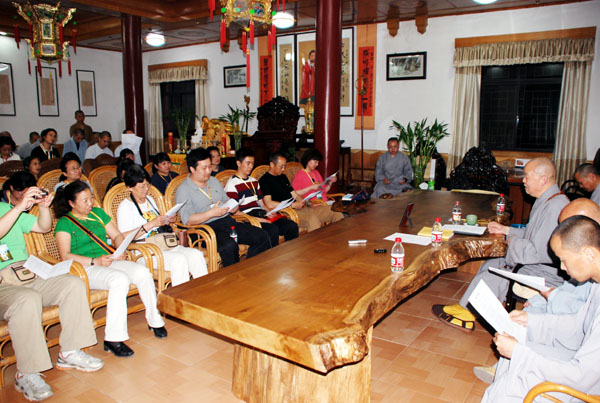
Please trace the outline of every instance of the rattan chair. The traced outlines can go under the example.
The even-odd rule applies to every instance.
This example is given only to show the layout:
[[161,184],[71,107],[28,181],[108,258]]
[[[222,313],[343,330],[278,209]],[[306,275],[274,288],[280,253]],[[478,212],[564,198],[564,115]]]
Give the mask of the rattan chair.
[[228,181],[232,176],[236,174],[237,171],[232,169],[227,169],[223,171],[216,174],[215,177],[218,181],[219,180],[223,188],[225,188]]
[[189,173],[188,170],[187,161],[185,160],[181,162],[179,166],[179,170],[178,173],[181,174],[187,175]]
[[1,164],[0,165],[0,176],[9,177],[11,177],[14,173],[24,171],[24,169],[23,162],[19,160],[20,161],[8,161]]
[[9,178],[4,176],[0,176],[0,186],[1,188],[4,184]]
[[[127,188],[124,183],[120,183],[111,188],[104,197],[103,204],[103,208],[105,212],[110,215],[111,219],[117,224],[117,213],[120,203],[125,199],[129,197],[131,193]],[[170,281],[170,272],[166,271],[164,265],[164,258],[161,250],[155,244],[145,243],[145,245],[151,248],[156,259],[156,264],[154,268],[154,276],[157,283],[156,288],[159,293],[165,289]],[[159,190],[150,185],[149,194],[156,203],[156,205],[161,213],[166,212],[162,196]]]
[[151,177],[153,175],[152,166],[153,168],[153,164],[154,163],[150,162],[144,166],[144,168],[148,173]]
[[52,159],[41,162],[41,166],[39,176],[40,174],[40,177],[46,173],[51,171],[53,170],[60,169],[60,163],[62,159],[63,158],[52,158]]
[[104,165],[106,166],[101,166],[95,169],[89,173],[89,178],[91,186],[92,185],[95,197],[101,205],[105,196],[108,183],[116,176],[116,166],[112,165]]
[[107,154],[102,154],[94,159],[86,159],[83,163],[83,167],[85,172],[89,175],[95,169],[102,166],[111,165],[117,165],[117,158],[111,156]]
[[303,166],[298,162],[292,161],[287,163],[284,173],[288,178],[289,182],[292,183],[295,176],[298,171],[303,169]]
[[[52,209],[50,208],[52,220],[52,230],[44,234],[31,232],[25,235],[27,245],[29,253],[35,255],[41,259],[51,264],[55,264],[61,261],[54,232],[57,220]],[[97,311],[107,305],[108,290],[90,290],[88,276],[82,267],[80,276],[87,286],[89,302],[95,328],[105,325],[107,318],[103,316],[94,318]],[[128,260],[137,261],[143,257],[147,266],[152,273],[152,254],[150,249],[145,245],[140,245],[131,243],[128,248]],[[128,314],[138,312],[145,309],[141,301],[128,306]],[[138,295],[138,292],[134,285],[130,285],[130,289],[128,296]],[[39,217],[39,209],[35,205],[30,213]]]
[[596,395],[590,395],[576,390],[567,386],[550,382],[542,382],[531,389],[526,396],[523,402],[526,403],[533,403],[537,396],[545,398],[553,402],[560,402],[562,401],[546,393],[550,392],[558,392],[566,394],[588,403],[600,403],[600,396]]
[[260,180],[261,177],[268,171],[269,171],[270,167],[269,165],[261,165],[257,167],[252,171],[251,176],[255,178],[256,180]]

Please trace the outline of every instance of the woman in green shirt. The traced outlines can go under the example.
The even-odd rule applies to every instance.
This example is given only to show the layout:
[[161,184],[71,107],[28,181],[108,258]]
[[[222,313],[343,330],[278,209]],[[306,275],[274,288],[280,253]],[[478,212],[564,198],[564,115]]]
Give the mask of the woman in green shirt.
[[124,255],[112,257],[111,247],[104,243],[108,236],[112,241],[112,245],[118,247],[125,237],[101,208],[93,207],[94,200],[89,188],[84,182],[76,181],[71,183],[58,192],[54,206],[56,216],[61,218],[57,222],[55,233],[60,255],[63,260],[72,259],[82,264],[87,272],[91,289],[109,290],[104,345],[105,351],[110,351],[120,357],[130,356],[134,352],[123,342],[128,339],[127,324],[127,295],[130,283],[136,284],[140,297],[145,306],[146,320],[157,338],[164,338],[168,335],[162,318],[157,309],[156,293],[152,274],[146,267],[134,262],[124,260]]

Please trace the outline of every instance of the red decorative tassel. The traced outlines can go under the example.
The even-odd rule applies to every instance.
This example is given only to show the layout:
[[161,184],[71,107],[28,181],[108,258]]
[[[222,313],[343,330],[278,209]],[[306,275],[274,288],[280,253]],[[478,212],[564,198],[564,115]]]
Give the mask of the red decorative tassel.
[[250,21],[250,44],[253,45],[254,45],[254,39],[255,35],[254,28],[254,20]]
[[76,55],[76,48],[77,50],[76,43],[77,29],[73,28],[72,31],[72,40],[71,40],[74,52]]
[[62,61],[60,60],[59,59],[58,64],[59,77],[62,78]]
[[244,30],[242,34],[242,50],[245,54],[247,50],[247,34],[245,30]]
[[213,20],[215,7],[215,0],[209,0],[210,17],[211,21]]
[[68,64],[68,73],[70,77],[71,75],[71,61],[69,57]]
[[226,40],[226,25],[225,20],[223,17],[221,21],[220,34],[221,47],[222,49],[224,45]]
[[64,41],[64,28],[62,24],[59,24],[59,39],[61,44],[61,46]]
[[285,0],[282,0],[282,11],[285,12]]
[[276,7],[276,11],[279,11],[280,4],[279,0],[277,0]]
[[246,87],[249,88],[250,86],[250,54],[248,50],[246,53],[246,64],[247,62],[246,69]]
[[270,30],[268,30],[268,53],[271,54],[272,48],[272,35]]
[[36,58],[37,62],[37,68],[39,76],[41,77],[42,73],[41,68],[41,62],[39,58]]
[[34,36],[33,38],[33,31],[32,24],[30,23],[28,23],[29,31],[30,38],[33,43]]
[[30,61],[28,56],[27,62],[28,66],[28,72],[30,76],[31,74],[31,66]]
[[18,49],[20,49],[20,32],[18,24],[14,24],[14,31],[15,39],[17,46]]

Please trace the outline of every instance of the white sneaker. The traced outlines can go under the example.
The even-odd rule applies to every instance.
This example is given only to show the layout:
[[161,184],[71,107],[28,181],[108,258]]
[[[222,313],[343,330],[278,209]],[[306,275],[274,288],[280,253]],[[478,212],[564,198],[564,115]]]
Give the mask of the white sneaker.
[[93,372],[98,370],[102,368],[104,364],[102,360],[87,354],[80,350],[78,350],[64,357],[62,352],[59,354],[57,362],[56,367],[61,370],[74,368],[75,369],[86,372]]
[[42,379],[43,375],[39,373],[27,374],[22,374],[18,371],[15,376],[14,386],[16,390],[22,392],[27,400],[32,401],[40,401],[53,396],[53,392],[49,385]]
[[496,367],[494,366],[478,366],[473,368],[474,375],[479,379],[484,382],[489,384],[493,383],[495,377],[496,371]]

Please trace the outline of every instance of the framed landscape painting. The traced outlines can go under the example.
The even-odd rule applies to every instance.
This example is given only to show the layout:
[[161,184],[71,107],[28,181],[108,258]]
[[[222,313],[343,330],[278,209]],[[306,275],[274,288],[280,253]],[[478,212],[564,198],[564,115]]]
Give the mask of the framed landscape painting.
[[97,116],[96,94],[95,87],[95,76],[94,71],[82,70],[76,70],[78,89],[79,110],[83,111],[86,116]]
[[415,53],[405,53],[391,54],[387,55],[386,72],[386,77],[387,81],[396,80],[426,79],[426,60],[427,52],[417,52]]
[[224,88],[237,87],[241,87],[246,86],[246,65],[238,65],[236,66],[230,66],[224,67]]
[[14,89],[12,70],[12,66],[10,63],[6,63],[0,62],[0,115],[7,116],[16,116]]
[[39,116],[59,116],[58,92],[57,87],[57,79],[56,68],[50,67],[41,67],[41,78],[39,74],[35,74],[37,86],[38,106]]

